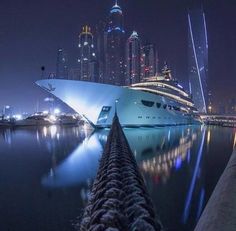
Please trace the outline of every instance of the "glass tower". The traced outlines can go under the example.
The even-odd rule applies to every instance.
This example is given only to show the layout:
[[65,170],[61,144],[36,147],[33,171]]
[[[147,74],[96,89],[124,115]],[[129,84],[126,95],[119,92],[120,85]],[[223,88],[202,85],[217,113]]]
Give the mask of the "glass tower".
[[114,6],[112,7],[110,11],[109,16],[107,27],[107,29],[105,33],[105,70],[104,83],[116,85],[124,85],[125,83],[124,64],[125,42],[125,34],[123,22],[124,21],[123,17],[123,13],[121,8],[116,2]]
[[150,77],[155,76],[155,75],[157,71],[157,54],[156,49],[154,44],[147,44],[143,46],[141,50],[141,81],[142,81],[146,78]]
[[140,81],[141,67],[140,59],[141,53],[141,47],[140,40],[136,31],[133,31],[133,32],[129,38],[128,37],[126,48],[126,61],[127,59],[126,68],[127,72],[126,73],[127,77],[126,78],[126,85],[128,85],[141,82]]
[[68,79],[68,62],[67,57],[65,53],[64,49],[60,48],[57,51],[57,55],[56,72],[56,78],[59,79]]
[[79,36],[79,42],[78,46],[79,50],[79,56],[78,60],[79,68],[79,76],[80,80],[85,81],[96,81],[96,75],[95,73],[97,69],[96,64],[97,66],[97,63],[94,45],[93,40],[93,35],[91,32],[91,28],[87,26],[83,26],[82,31]]
[[195,8],[188,11],[188,17],[189,41],[189,74],[190,90],[195,106],[200,113],[207,113],[207,94],[208,96],[207,89],[207,84],[206,84],[208,72],[208,46],[207,31],[206,24],[205,15],[202,9]]

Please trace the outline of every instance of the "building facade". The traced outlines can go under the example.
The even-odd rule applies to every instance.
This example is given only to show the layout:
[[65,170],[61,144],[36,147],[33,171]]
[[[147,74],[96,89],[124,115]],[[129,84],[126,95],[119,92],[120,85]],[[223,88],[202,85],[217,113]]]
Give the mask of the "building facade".
[[97,50],[96,48],[97,53],[98,65],[99,69],[99,73],[98,82],[102,83],[104,82],[105,70],[105,51],[106,43],[105,45],[106,38],[106,32],[105,34],[106,28],[106,23],[103,21],[99,21],[99,22],[96,27],[96,44]]
[[64,50],[65,49],[60,48],[57,50],[57,54],[56,71],[56,75],[55,77],[59,79],[68,79],[68,61],[67,56]]
[[143,46],[142,45],[141,52],[141,81],[142,81],[146,78],[150,77],[155,76],[158,70],[157,69],[157,52],[154,44],[147,44]]
[[79,50],[78,63],[78,67],[77,71],[79,80],[84,81],[94,81],[96,82],[98,78],[98,68],[96,55],[95,50],[93,34],[91,32],[91,28],[87,26],[82,27],[82,31],[79,36],[79,42],[78,46]]
[[121,7],[116,3],[111,9],[109,15],[107,26],[105,33],[105,50],[104,48],[105,54],[105,74],[103,79],[104,83],[108,84],[119,85],[124,85],[125,83],[125,46],[125,39],[124,22],[123,13]]
[[141,44],[140,40],[136,31],[133,31],[133,32],[129,38],[128,38],[126,46],[126,85],[128,85],[141,82],[140,81],[141,73]]
[[208,65],[208,49],[207,30],[205,16],[203,9],[198,8],[194,8],[189,10],[188,14],[189,48],[188,46],[189,54],[189,74],[190,90],[195,106],[199,112],[203,113],[207,113],[207,104],[208,100],[207,98],[208,94],[207,87]]

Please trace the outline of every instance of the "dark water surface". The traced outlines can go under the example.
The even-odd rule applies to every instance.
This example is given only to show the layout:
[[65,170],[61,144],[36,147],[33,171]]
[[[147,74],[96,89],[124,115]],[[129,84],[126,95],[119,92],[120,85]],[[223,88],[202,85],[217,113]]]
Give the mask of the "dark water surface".
[[[11,129],[0,129],[0,231],[65,231],[74,230],[72,225],[78,216],[81,216],[82,210],[87,202],[89,192],[98,167],[98,162],[107,138],[108,130],[101,130],[95,133],[85,127],[60,127],[53,126],[47,127],[9,130]],[[171,127],[150,129],[145,128],[137,129],[124,129],[127,138],[139,165],[158,215],[166,230],[184,231],[193,229],[220,176],[224,169],[236,143],[236,129],[230,128],[190,126]]]

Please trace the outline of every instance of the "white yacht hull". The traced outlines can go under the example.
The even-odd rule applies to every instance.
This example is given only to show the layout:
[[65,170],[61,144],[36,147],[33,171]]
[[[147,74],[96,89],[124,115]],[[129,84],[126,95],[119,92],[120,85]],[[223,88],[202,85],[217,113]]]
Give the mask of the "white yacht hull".
[[[120,87],[111,85],[71,80],[47,79],[38,81],[35,83],[61,100],[85,118],[96,127],[110,127],[116,109],[121,124],[124,126],[140,127],[141,126],[159,126],[192,124],[197,122],[192,115],[173,110],[165,109],[162,107],[158,108],[155,103],[157,102],[164,104],[178,105],[174,100],[158,95],[137,90],[130,89],[125,87]],[[142,103],[142,100],[155,102],[152,107],[146,106]]]

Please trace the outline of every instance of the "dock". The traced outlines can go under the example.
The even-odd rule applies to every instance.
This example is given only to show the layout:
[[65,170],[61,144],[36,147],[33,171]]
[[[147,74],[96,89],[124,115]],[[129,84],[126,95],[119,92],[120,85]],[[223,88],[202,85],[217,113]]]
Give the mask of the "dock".
[[195,231],[205,231],[203,230],[212,231],[236,231],[236,151],[235,149],[227,165],[216,186],[201,216],[195,229]]
[[117,231],[127,231],[131,230],[136,231],[158,231],[162,229],[160,223],[157,219],[152,202],[146,188],[143,178],[140,173],[134,156],[130,148],[119,121],[117,115],[115,115],[103,154],[101,158],[97,175],[92,188],[90,198],[83,215],[81,222],[76,225],[77,230],[84,231],[98,231],[102,230]]

